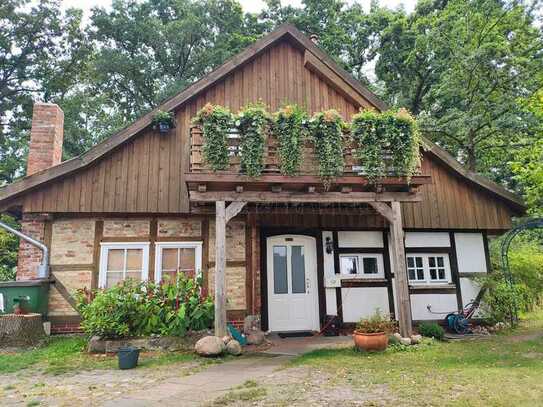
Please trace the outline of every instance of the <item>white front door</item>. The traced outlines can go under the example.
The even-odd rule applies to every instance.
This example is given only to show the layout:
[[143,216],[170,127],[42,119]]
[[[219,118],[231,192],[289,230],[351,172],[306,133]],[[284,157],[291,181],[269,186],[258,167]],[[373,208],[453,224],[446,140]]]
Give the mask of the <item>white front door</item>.
[[296,331],[319,330],[316,250],[316,241],[314,237],[295,235],[281,235],[267,238],[267,272],[269,331]]

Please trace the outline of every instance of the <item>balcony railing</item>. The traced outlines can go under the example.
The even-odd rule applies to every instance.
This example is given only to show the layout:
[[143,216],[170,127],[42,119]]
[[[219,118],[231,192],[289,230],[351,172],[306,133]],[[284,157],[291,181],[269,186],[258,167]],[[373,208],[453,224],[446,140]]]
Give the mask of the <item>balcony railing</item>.
[[[206,163],[203,156],[203,146],[204,140],[202,130],[199,126],[192,126],[190,130],[190,164],[189,173],[197,174],[213,173],[219,175],[232,175],[243,176],[244,172],[241,166],[240,161],[239,134],[234,130],[228,135],[229,165],[227,169],[214,172]],[[273,175],[277,176],[281,174],[277,149],[278,139],[272,134],[268,134],[264,148],[262,177]],[[319,165],[312,142],[309,140],[305,140],[302,152],[302,160],[297,176],[285,176],[285,183],[289,179],[293,180],[297,177],[318,176],[319,172]],[[352,177],[351,182],[359,183],[353,178],[356,177],[363,182],[364,174],[364,168],[353,154],[356,147],[354,141],[346,141],[343,149],[344,163],[343,177]],[[391,162],[390,155],[384,150],[383,157],[387,171],[387,178],[403,179],[403,184],[408,180],[404,177],[398,177]],[[391,180],[382,179],[377,183],[390,183]],[[420,178],[420,167],[413,178]]]

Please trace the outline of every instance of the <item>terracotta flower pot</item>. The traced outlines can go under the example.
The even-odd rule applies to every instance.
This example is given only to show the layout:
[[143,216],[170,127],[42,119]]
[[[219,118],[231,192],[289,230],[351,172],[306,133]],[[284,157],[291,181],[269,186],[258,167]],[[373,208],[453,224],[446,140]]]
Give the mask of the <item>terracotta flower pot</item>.
[[388,335],[383,332],[375,333],[363,333],[359,331],[354,331],[353,336],[354,342],[356,347],[361,350],[366,351],[382,351],[386,349],[388,345]]

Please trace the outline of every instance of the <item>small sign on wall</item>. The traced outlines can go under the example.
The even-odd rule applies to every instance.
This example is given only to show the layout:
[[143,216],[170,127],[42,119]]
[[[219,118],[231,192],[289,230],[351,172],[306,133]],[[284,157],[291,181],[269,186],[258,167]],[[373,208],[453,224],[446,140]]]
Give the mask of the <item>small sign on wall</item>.
[[338,276],[325,276],[325,279],[324,284],[325,288],[334,288],[341,287],[341,278]]

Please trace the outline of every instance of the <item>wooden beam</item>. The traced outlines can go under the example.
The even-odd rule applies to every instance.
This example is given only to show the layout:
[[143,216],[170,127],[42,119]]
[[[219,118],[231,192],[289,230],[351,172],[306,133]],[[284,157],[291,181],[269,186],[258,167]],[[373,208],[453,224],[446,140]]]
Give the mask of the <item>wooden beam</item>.
[[226,210],[224,201],[216,201],[215,252],[215,313],[214,330],[215,335],[221,338],[227,334],[226,305],[226,294],[225,283],[226,261],[225,247],[226,239]]
[[394,221],[394,218],[392,210],[389,205],[383,202],[368,202],[368,204],[374,208],[377,212],[385,218],[391,223]]
[[406,202],[417,202],[422,200],[422,195],[417,192],[387,192],[379,194],[372,192],[358,192],[346,193],[336,192],[312,193],[292,191],[274,192],[245,191],[241,193],[237,193],[234,191],[211,191],[207,192],[189,191],[189,199],[193,202],[214,202],[221,201],[244,202],[267,203],[275,202],[290,203],[362,203],[399,201]]
[[246,202],[236,201],[237,202],[232,202],[226,209],[226,223],[227,223],[238,214],[240,213],[240,212],[246,204]]
[[404,337],[410,337],[412,333],[412,318],[410,300],[409,288],[407,275],[403,226],[402,221],[401,206],[399,202],[391,202],[392,222],[391,221],[392,250],[394,261],[394,279],[396,287],[397,302],[398,306],[397,314],[397,318],[399,322],[400,334]]
[[[184,174],[186,182],[195,184],[208,183],[218,184],[223,183],[230,183],[238,185],[245,184],[263,185],[272,184],[313,184],[318,185],[322,184],[321,178],[317,175],[304,175],[290,176],[277,174],[275,175],[264,174],[257,178],[251,177],[237,173],[189,172]],[[379,180],[379,185],[408,185],[415,186],[433,183],[430,175],[415,175],[409,180],[404,177],[387,177]],[[350,185],[369,185],[368,179],[359,175],[352,174],[338,177],[334,179],[334,184],[341,185],[345,184]]]

